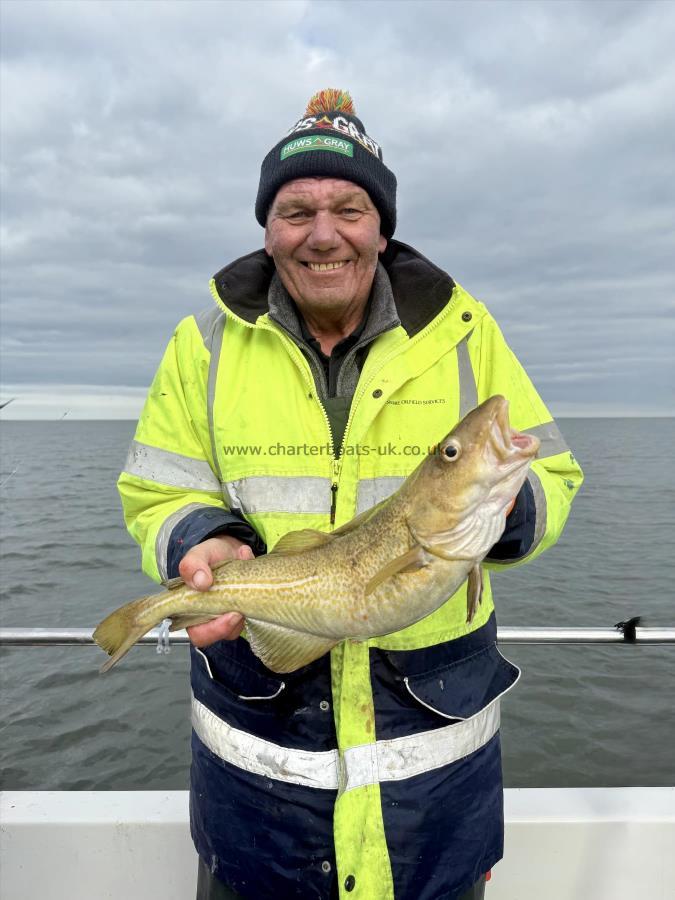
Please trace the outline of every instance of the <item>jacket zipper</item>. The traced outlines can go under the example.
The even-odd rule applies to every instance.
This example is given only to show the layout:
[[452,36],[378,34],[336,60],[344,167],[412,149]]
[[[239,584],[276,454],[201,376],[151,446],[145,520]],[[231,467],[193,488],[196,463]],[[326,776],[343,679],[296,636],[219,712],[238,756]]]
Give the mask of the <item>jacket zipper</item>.
[[336,507],[337,497],[338,485],[335,481],[331,485],[331,495],[330,520],[330,524],[334,526],[335,520]]
[[336,455],[333,432],[328,415],[318,396],[314,393],[316,397],[317,403],[323,415],[329,435],[329,441],[332,458],[332,472],[330,492],[330,515],[329,520],[331,526],[335,525],[337,496],[339,485],[339,478],[341,466],[341,460]]
[[267,323],[249,323],[234,314],[223,305],[212,283],[212,293],[218,305],[228,314],[247,327],[264,329],[276,334],[286,347],[299,369],[312,395],[316,400],[325,422],[329,437],[329,442],[332,459],[332,475],[330,491],[330,508],[329,519],[331,526],[335,525],[337,497],[341,464],[336,455],[333,432],[327,413],[317,394],[316,389],[311,372],[307,371],[307,363],[296,345],[277,328]]

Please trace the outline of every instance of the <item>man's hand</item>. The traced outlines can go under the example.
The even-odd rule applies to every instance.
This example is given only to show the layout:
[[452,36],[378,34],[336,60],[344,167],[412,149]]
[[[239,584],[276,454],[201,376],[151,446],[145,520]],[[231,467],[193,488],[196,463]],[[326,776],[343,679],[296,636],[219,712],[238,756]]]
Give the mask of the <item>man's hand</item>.
[[[206,540],[192,548],[184,557],[179,565],[179,573],[184,582],[194,590],[207,591],[213,583],[212,568],[222,562],[233,559],[253,559],[253,553],[250,547],[232,536],[221,535]],[[197,647],[203,647],[220,640],[235,640],[244,628],[244,619],[239,613],[227,613],[207,623],[188,627],[187,631],[191,641]]]

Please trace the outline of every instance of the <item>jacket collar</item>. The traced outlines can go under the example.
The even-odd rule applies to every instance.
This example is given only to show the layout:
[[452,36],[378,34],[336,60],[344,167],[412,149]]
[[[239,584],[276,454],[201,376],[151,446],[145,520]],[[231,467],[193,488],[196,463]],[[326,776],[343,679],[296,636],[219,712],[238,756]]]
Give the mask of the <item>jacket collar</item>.
[[[397,314],[402,326],[411,337],[428,325],[448,303],[455,285],[451,277],[411,247],[399,241],[390,240],[384,253],[379,257],[389,277]],[[261,249],[236,260],[219,271],[214,277],[214,284],[219,298],[224,306],[237,316],[250,324],[255,324],[259,316],[269,312],[268,294],[271,283],[276,271],[273,260]]]

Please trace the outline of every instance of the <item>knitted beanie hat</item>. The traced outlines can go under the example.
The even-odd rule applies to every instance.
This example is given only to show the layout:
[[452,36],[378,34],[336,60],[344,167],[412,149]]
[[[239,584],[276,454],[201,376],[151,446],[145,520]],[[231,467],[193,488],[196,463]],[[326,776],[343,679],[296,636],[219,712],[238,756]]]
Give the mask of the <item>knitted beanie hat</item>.
[[381,215],[381,234],[388,239],[393,235],[396,223],[396,177],[384,164],[380,145],[366,134],[363,124],[357,116],[349,93],[334,89],[326,89],[315,94],[310,100],[304,115],[272,149],[263,160],[255,210],[257,220],[264,227],[269,209],[280,187],[291,180],[303,177],[326,176],[348,180],[365,189]]

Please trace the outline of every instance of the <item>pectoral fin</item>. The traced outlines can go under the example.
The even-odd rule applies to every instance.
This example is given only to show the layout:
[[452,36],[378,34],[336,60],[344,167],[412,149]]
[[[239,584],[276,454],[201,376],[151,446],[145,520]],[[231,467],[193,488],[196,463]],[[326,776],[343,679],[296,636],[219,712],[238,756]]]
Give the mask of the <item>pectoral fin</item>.
[[478,563],[470,570],[467,581],[467,622],[471,622],[482,600],[483,582],[482,570]]
[[339,641],[334,638],[325,638],[297,631],[278,625],[247,618],[246,625],[251,648],[256,656],[270,669],[278,674],[292,672],[312,662],[331,650]]
[[379,585],[389,578],[397,574],[415,571],[427,565],[428,565],[428,558],[424,549],[420,545],[416,545],[400,556],[395,558],[383,568],[377,572],[365,587],[365,595],[367,596],[373,592]]

